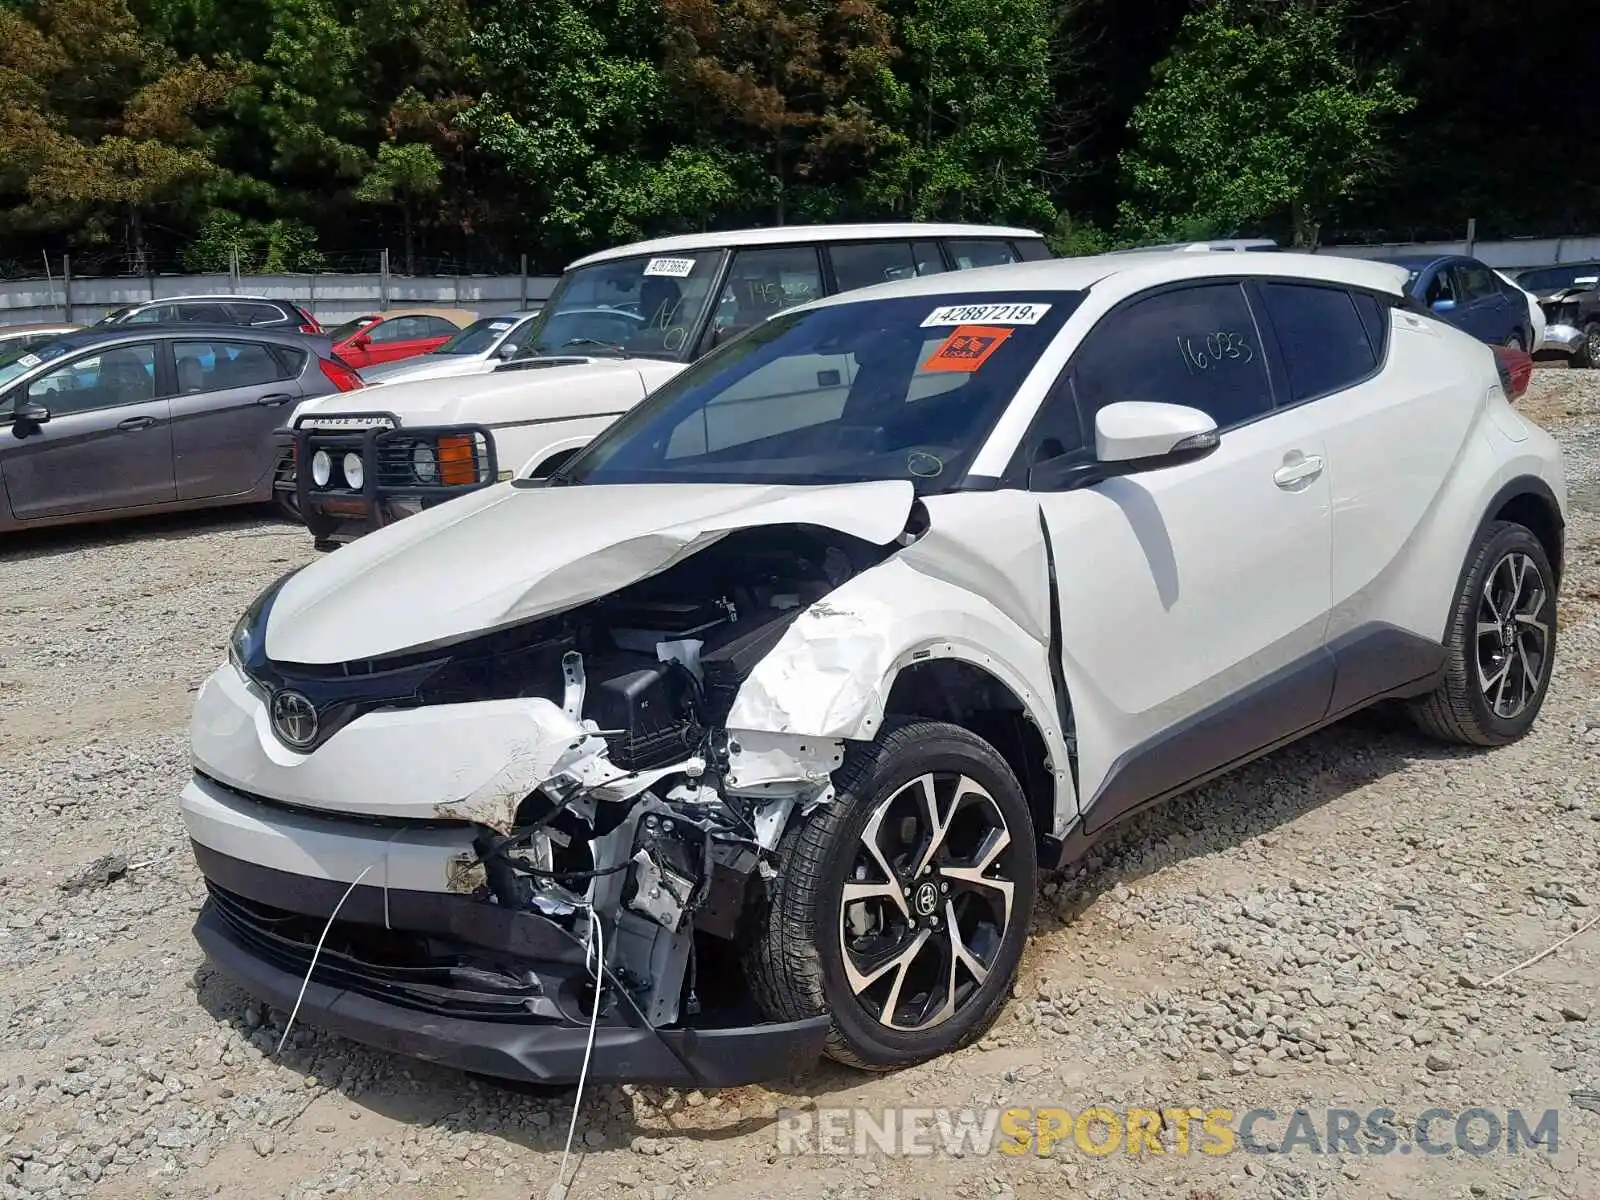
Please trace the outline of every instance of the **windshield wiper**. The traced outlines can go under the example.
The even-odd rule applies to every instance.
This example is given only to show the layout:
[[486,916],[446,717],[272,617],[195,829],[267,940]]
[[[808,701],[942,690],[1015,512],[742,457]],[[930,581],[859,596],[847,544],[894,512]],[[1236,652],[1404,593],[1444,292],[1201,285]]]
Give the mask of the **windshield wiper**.
[[601,340],[585,337],[577,337],[566,340],[562,348],[581,345],[602,347],[621,355],[626,353],[625,348],[618,344],[605,342]]

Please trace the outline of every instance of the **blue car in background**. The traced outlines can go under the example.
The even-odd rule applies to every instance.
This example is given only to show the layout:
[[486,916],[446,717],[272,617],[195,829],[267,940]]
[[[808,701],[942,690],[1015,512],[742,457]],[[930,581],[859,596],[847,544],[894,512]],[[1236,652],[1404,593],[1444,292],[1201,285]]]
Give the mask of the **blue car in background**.
[[1481,262],[1465,255],[1392,257],[1380,260],[1403,266],[1410,272],[1407,287],[1410,295],[1430,309],[1436,316],[1489,344],[1532,350],[1534,334],[1526,295]]

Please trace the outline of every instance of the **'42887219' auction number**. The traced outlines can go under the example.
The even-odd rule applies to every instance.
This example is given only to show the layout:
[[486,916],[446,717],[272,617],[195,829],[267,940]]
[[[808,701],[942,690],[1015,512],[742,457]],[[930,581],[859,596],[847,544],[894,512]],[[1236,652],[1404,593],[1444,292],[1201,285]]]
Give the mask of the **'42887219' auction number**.
[[1199,373],[1230,363],[1247,364],[1254,361],[1254,348],[1243,336],[1225,331],[1219,331],[1201,336],[1179,335],[1176,339],[1185,362],[1191,371]]

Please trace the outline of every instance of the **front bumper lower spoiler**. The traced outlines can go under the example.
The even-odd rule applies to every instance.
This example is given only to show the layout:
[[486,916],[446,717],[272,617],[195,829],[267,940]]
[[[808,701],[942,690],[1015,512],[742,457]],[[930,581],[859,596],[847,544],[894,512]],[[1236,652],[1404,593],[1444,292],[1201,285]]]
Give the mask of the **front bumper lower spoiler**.
[[[589,1041],[588,1023],[532,1018],[517,1021],[463,1018],[424,1012],[360,991],[319,981],[327,975],[320,962],[301,999],[296,1022],[337,1034],[373,1048],[469,1072],[526,1083],[571,1084],[580,1078]],[[652,1029],[624,1002],[612,1006],[638,1024],[617,1023],[618,1018],[604,1018],[596,1030],[587,1078],[598,1082],[710,1088],[739,1086],[793,1076],[821,1058],[830,1023],[826,1016],[796,1022]],[[303,976],[257,954],[236,931],[213,898],[206,901],[193,927],[195,938],[213,966],[249,994],[284,1013],[294,1010]],[[451,909],[473,903],[462,897],[440,897]]]

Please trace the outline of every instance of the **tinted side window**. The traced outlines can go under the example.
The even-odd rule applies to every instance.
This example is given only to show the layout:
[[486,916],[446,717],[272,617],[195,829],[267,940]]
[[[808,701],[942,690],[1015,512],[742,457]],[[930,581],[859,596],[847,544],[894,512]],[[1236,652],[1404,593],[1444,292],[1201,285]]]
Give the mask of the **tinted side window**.
[[267,348],[277,361],[280,379],[290,379],[297,378],[303,372],[309,352],[285,346],[272,345]]
[[919,276],[945,272],[945,267],[939,245],[933,242],[918,242],[913,244],[913,252],[916,263],[916,271]]
[[1272,409],[1272,394],[1256,323],[1241,286],[1234,282],[1187,287],[1150,296],[1108,314],[1087,336],[1074,365],[1074,381],[1086,432],[1093,429],[1094,415],[1105,405],[1129,399],[1187,405],[1206,411],[1222,429],[1260,415]]
[[722,341],[782,310],[820,297],[824,293],[816,246],[801,246],[740,250],[734,257],[729,276],[714,310],[713,326]]
[[459,332],[458,328],[442,318],[431,316],[422,316],[416,318],[422,331],[415,336],[424,337],[447,337]]
[[1424,293],[1424,302],[1430,306],[1442,300],[1454,301],[1459,300],[1453,269],[1447,266],[1439,269],[1428,284]]
[[264,345],[257,343],[242,343],[207,341],[178,341],[173,344],[179,394],[189,394],[263,385],[287,378],[283,363]]
[[1486,268],[1474,263],[1461,263],[1455,269],[1468,299],[1477,300],[1496,296],[1500,290],[1497,278]]
[[958,270],[1009,264],[1018,260],[1016,253],[1009,242],[1001,240],[952,240],[946,243]]
[[1369,293],[1355,293],[1353,298],[1377,361],[1381,363],[1385,359],[1388,333],[1390,325],[1389,305]]
[[222,324],[233,324],[233,320],[226,307],[219,303],[186,303],[178,306],[178,319],[185,323]]
[[1377,361],[1365,327],[1349,293],[1341,288],[1266,282],[1261,288],[1267,312],[1283,357],[1293,400],[1297,402],[1323,396],[1350,386],[1375,372]]
[[373,342],[380,343],[404,341],[428,336],[421,323],[423,318],[411,316],[384,320],[364,331],[368,334]]
[[276,306],[254,302],[233,302],[226,305],[234,322],[249,326],[259,326],[286,323],[286,314]]
[[158,323],[169,323],[176,320],[176,309],[170,305],[158,305],[138,311],[127,317],[123,323],[153,324]]
[[828,251],[834,270],[838,288],[841,292],[882,283],[914,277],[918,273],[911,243],[885,242],[842,244],[831,245]]
[[53,416],[146,402],[155,399],[155,343],[117,347],[76,359],[34,380],[27,387],[28,400],[48,407]]
[[1014,245],[1023,261],[1036,261],[1052,258],[1049,248],[1043,239],[1030,239],[1017,239]]

